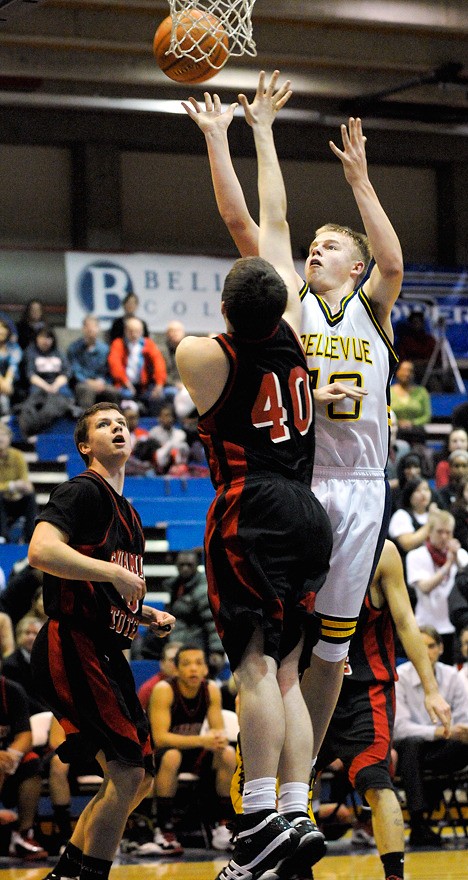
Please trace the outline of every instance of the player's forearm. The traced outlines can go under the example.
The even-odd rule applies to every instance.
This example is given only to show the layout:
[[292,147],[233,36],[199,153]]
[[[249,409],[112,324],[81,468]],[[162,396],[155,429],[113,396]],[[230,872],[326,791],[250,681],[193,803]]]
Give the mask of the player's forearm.
[[287,200],[283,177],[278,159],[271,126],[261,125],[254,125],[253,129],[258,163],[258,186],[260,205],[260,230],[267,226],[275,226],[286,225]]
[[219,212],[242,256],[258,255],[258,227],[249,212],[241,186],[233,165],[230,153],[227,132],[223,131],[207,131],[205,134],[211,174],[214,192]]
[[158,748],[174,748],[183,751],[191,749],[199,749],[203,748],[202,737],[199,735],[182,735],[169,732],[157,736],[154,734],[155,743]]
[[437,692],[438,688],[432,667],[428,657],[427,650],[422,640],[420,632],[415,620],[413,616],[413,620],[405,623],[397,627],[397,632],[407,657],[413,664],[420,679],[424,692],[426,696],[431,694]]
[[60,541],[54,542],[38,537],[36,532],[30,543],[28,557],[30,563],[33,567],[55,576],[71,580],[91,580],[99,582],[112,582],[115,565],[107,561],[95,559],[85,556],[67,544]]
[[403,258],[400,243],[392,224],[384,210],[370,181],[366,178],[353,184],[352,189],[365,229],[373,256],[382,277],[387,278],[403,275]]

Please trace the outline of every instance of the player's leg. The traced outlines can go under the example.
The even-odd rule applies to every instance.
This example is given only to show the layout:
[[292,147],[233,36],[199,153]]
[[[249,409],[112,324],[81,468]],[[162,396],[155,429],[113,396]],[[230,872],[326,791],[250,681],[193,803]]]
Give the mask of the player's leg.
[[314,742],[313,749],[315,758],[322,743],[338,699],[343,679],[345,657],[333,662],[325,660],[313,653],[309,668],[304,671],[301,682],[302,695],[312,719]]
[[385,878],[391,878],[395,880],[403,880],[404,872],[404,850],[405,846],[404,823],[402,812],[394,788],[376,789],[368,788],[364,794],[371,808],[373,832],[377,848],[384,867]]

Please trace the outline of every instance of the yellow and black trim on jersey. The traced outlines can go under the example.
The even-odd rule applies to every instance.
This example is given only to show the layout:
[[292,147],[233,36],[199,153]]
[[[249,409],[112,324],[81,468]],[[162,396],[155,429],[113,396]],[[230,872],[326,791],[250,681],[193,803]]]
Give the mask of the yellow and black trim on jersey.
[[351,639],[355,631],[357,623],[357,619],[347,618],[340,618],[328,615],[319,615],[321,624],[320,638],[325,642],[336,644],[344,643]]
[[390,355],[393,362],[392,367],[395,368],[399,361],[398,356],[389,338],[374,314],[371,303],[361,287],[357,291],[359,298],[367,312],[371,321],[387,347]]

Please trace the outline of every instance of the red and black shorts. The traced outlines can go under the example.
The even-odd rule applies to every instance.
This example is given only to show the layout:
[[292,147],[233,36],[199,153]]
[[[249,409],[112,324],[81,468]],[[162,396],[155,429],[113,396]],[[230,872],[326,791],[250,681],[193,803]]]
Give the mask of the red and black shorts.
[[34,680],[38,691],[60,721],[67,739],[57,750],[60,758],[68,764],[75,759],[86,760],[94,758],[99,751],[103,752],[107,761],[115,760],[125,765],[143,767],[149,772],[153,772],[153,759],[148,720],[137,697],[132,671],[121,650],[109,646],[86,633],[73,629],[68,621],[49,620],[40,631],[34,643],[31,664]]
[[332,543],[331,526],[322,506],[305,484],[265,474],[236,482],[217,494],[208,512],[205,536],[205,560],[211,609],[232,671],[237,667],[255,629],[263,629],[265,652],[278,663],[292,651],[304,633],[308,659],[319,634],[319,619],[314,615],[315,597],[324,582],[328,569]]

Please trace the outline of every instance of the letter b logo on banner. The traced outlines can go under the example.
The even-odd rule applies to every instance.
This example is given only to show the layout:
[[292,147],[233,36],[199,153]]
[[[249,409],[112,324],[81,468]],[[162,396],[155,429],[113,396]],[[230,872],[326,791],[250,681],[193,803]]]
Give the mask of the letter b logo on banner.
[[85,310],[101,318],[111,317],[121,309],[122,301],[127,294],[133,292],[132,280],[128,272],[121,266],[110,261],[99,261],[86,266],[80,274],[77,281],[77,291],[78,299]]

